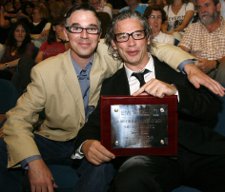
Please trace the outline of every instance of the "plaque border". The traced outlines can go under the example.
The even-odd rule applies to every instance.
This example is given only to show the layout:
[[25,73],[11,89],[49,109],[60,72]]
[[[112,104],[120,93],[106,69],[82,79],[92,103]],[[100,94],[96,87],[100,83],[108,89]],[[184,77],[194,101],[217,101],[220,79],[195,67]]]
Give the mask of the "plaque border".
[[[177,110],[177,95],[170,96],[166,96],[163,98],[159,98],[147,95],[148,96],[100,96],[100,106],[101,128],[101,142],[106,148],[117,156],[122,156],[145,155],[152,155],[173,156],[177,155],[178,132],[177,127],[178,127]],[[168,146],[156,147],[132,148],[111,148],[111,135],[110,106],[113,105],[119,105],[121,104],[133,104],[137,105],[148,104],[164,104],[168,105]]]

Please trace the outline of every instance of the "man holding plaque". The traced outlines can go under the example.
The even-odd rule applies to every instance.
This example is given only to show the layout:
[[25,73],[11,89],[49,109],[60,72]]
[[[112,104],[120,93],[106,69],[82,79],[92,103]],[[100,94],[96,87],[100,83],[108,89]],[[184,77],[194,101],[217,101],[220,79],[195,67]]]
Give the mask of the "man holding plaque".
[[[178,95],[178,152],[176,156],[166,156],[154,155],[142,156],[138,155],[126,159],[120,167],[118,172],[113,181],[111,191],[116,192],[134,192],[138,191],[145,192],[150,192],[171,191],[181,185],[186,185],[200,189],[202,191],[219,192],[225,191],[224,179],[225,177],[225,137],[212,131],[217,119],[217,114],[220,109],[221,104],[216,96],[203,88],[197,90],[187,81],[186,77],[176,72],[166,65],[158,60],[150,54],[148,49],[150,44],[150,30],[146,20],[136,13],[124,12],[114,18],[106,36],[106,42],[112,55],[123,63],[124,67],[115,73],[112,77],[105,80],[102,85],[101,91],[101,95],[105,96],[140,95],[147,94],[162,98],[165,96]],[[98,165],[105,163],[114,163],[116,160],[125,159],[117,157],[100,143],[100,104],[97,108],[91,115],[88,121],[78,134],[76,141],[76,148],[80,147],[80,152],[82,152],[89,162]],[[137,73],[143,73],[142,77],[138,77]],[[101,119],[102,122],[106,119]]]

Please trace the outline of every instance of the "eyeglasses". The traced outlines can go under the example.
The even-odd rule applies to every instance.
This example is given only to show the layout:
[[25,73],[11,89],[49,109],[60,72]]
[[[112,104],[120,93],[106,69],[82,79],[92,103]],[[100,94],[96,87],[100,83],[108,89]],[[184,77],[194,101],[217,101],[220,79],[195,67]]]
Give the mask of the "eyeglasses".
[[89,34],[99,34],[100,32],[100,30],[96,27],[89,27],[85,28],[75,25],[70,25],[72,26],[67,26],[65,27],[68,32],[73,33],[80,33],[84,30],[87,30],[85,31]]
[[133,39],[136,40],[140,40],[145,38],[146,37],[146,33],[145,30],[137,30],[139,31],[135,31],[131,33],[119,33],[115,34],[115,40],[120,43],[121,42],[125,42],[129,40],[129,39],[131,35]]
[[160,15],[156,16],[158,15],[148,15],[150,16],[147,18],[153,19],[162,19],[162,16]]

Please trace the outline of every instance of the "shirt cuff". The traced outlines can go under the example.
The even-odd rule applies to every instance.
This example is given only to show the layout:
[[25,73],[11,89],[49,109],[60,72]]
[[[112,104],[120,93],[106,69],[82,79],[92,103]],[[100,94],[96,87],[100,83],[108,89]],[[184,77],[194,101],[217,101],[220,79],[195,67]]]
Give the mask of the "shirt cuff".
[[28,163],[35,160],[41,159],[41,156],[39,155],[35,155],[30,157],[29,157],[25,159],[22,161],[21,162],[21,167],[26,170],[28,170]]
[[184,74],[186,74],[185,70],[184,69],[185,65],[188,64],[194,64],[196,60],[197,59],[189,59],[185,60],[179,64],[178,69],[178,70]]
[[82,150],[81,149],[83,145],[85,142],[85,140],[74,153],[74,154],[71,155],[71,159],[75,159],[73,160],[78,159],[82,159],[84,157],[84,153],[80,151]]

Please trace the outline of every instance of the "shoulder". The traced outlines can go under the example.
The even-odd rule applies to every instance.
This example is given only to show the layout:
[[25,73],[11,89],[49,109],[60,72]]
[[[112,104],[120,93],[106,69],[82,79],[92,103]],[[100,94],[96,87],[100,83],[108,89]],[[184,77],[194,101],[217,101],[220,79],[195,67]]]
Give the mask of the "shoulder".
[[103,87],[109,87],[107,86],[111,87],[114,85],[112,84],[117,85],[118,80],[123,76],[126,75],[125,69],[123,68],[120,69],[110,77],[105,79],[103,82],[103,86],[102,84]]
[[199,22],[195,22],[197,23],[192,23],[185,29],[185,33],[195,33],[203,28],[202,24]]
[[187,10],[194,10],[194,4],[191,2],[185,3],[187,5],[185,5]]
[[163,43],[174,44],[174,40],[175,40],[173,36],[162,32],[160,30],[160,32],[154,39],[157,41],[155,42]]
[[46,59],[42,61],[34,66],[32,71],[37,71],[44,74],[48,75],[48,71],[49,72],[60,70],[63,68],[63,65],[67,65],[67,64],[69,61],[69,54],[67,50],[66,52],[56,55],[58,56],[53,56]]

